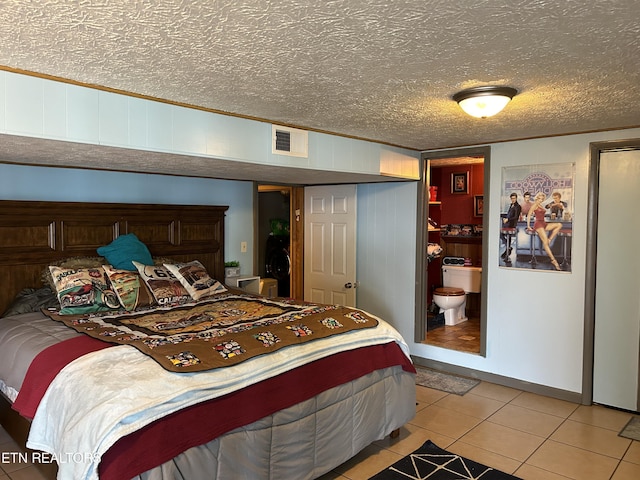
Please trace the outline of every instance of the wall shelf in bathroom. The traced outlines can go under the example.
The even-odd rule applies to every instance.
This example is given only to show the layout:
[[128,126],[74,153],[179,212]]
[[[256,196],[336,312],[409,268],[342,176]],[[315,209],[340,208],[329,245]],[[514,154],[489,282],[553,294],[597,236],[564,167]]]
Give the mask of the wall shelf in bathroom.
[[482,236],[480,235],[467,236],[459,235],[442,235],[441,238],[445,241],[449,243],[475,244],[482,244]]
[[439,201],[429,201],[429,205],[441,205],[441,202]]

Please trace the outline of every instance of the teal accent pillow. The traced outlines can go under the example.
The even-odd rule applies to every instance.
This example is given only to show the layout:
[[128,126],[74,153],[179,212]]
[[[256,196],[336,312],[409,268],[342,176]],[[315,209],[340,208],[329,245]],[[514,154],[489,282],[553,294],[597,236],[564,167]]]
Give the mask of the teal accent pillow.
[[106,258],[109,263],[115,268],[133,271],[138,271],[132,262],[135,261],[147,265],[153,265],[153,259],[146,245],[138,239],[134,233],[130,233],[118,237],[108,245],[97,248],[98,254]]

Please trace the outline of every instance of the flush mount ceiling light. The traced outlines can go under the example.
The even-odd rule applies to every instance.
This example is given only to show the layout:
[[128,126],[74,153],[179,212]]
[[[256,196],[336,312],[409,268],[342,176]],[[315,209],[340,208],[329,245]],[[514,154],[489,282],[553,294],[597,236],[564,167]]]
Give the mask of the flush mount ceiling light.
[[457,93],[452,97],[467,114],[479,118],[484,118],[494,116],[502,110],[517,93],[516,89],[504,86],[480,86],[461,91]]

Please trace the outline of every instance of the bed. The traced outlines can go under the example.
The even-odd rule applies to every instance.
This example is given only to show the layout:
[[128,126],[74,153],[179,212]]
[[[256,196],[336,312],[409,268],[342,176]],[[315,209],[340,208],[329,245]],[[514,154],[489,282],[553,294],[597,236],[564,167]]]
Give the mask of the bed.
[[[154,329],[105,342],[91,333],[110,332],[115,322],[122,331],[133,331],[132,323],[94,318],[86,321],[87,313],[68,316],[66,325],[48,307],[60,309],[59,298],[43,286],[43,274],[52,265],[96,256],[96,251],[132,234],[145,245],[158,265],[199,263],[213,279],[224,279],[224,220],[227,206],[142,205],[56,202],[0,201],[0,312],[6,312],[0,320],[0,422],[19,445],[27,450],[48,478],[154,479],[243,478],[317,478],[346,461],[372,442],[391,434],[415,415],[415,373],[405,341],[386,322],[366,312],[281,299],[265,299],[228,288],[179,307],[186,309],[223,304],[237,316],[236,302],[270,311],[254,323],[295,332],[288,318],[316,318],[331,312],[330,327],[340,311],[354,320],[354,330],[307,341],[296,334],[298,344],[277,345],[273,352],[239,360],[233,347],[214,358],[237,363],[194,366],[193,356],[149,355],[140,344],[154,339]],[[266,348],[277,343],[251,324],[247,328],[228,327],[261,341]],[[164,316],[152,326],[164,329],[185,323],[164,321]],[[159,357],[172,359],[165,366]],[[14,308],[17,295],[21,310]]]

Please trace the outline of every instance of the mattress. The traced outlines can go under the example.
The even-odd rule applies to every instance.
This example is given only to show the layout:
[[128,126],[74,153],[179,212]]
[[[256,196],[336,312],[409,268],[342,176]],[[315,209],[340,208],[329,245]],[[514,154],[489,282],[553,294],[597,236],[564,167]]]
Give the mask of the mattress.
[[10,401],[14,402],[21,387],[28,368],[35,357],[45,349],[62,341],[81,336],[80,334],[62,324],[53,322],[38,311],[0,318],[0,390]]
[[[413,373],[398,365],[379,369],[335,386],[289,406],[267,414],[257,420],[237,427],[199,445],[190,446],[158,466],[148,469],[134,478],[316,478],[342,463],[372,442],[383,437],[406,423],[415,413],[415,386]],[[12,401],[16,400],[32,361],[50,347],[82,335],[37,313],[28,313],[0,319],[0,387],[4,395]],[[98,470],[67,469],[68,465],[61,465],[60,478],[97,478]],[[100,478],[123,478],[105,471],[101,463]],[[49,415],[35,422],[50,422]],[[135,349],[119,345],[116,349]],[[37,442],[29,446],[39,447]],[[135,350],[134,356],[142,355]],[[246,455],[249,448],[253,454]]]

